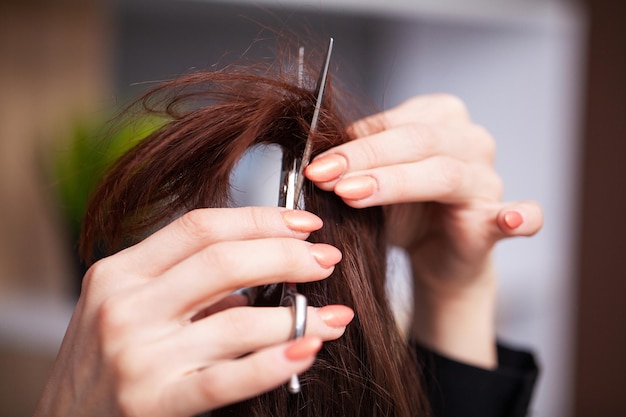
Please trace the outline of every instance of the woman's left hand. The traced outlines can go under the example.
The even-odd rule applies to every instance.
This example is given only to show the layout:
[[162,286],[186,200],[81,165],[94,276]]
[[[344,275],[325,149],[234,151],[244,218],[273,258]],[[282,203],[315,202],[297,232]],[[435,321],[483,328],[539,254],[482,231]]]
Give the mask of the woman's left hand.
[[[539,204],[528,201],[502,203],[502,182],[494,168],[495,142],[485,129],[473,123],[463,102],[455,97],[447,95],[428,95],[414,98],[393,109],[356,122],[350,129],[356,139],[319,155],[306,169],[306,176],[322,189],[336,192],[348,205],[358,208],[380,205],[386,206],[390,243],[405,248],[409,253],[413,269],[416,301],[413,328],[413,335],[423,343],[457,358],[488,367],[495,366],[493,311],[495,300],[495,278],[490,256],[495,242],[509,236],[529,236],[540,230],[543,220]],[[473,348],[467,337],[479,341]]]

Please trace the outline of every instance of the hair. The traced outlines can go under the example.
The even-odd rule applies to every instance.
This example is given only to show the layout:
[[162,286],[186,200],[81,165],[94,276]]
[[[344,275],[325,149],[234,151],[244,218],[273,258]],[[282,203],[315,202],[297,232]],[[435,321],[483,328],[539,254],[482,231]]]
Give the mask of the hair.
[[[136,102],[145,112],[165,117],[168,121],[126,153],[112,166],[90,198],[79,247],[89,263],[97,251],[111,253],[137,241],[147,234],[183,213],[196,208],[233,206],[230,200],[230,175],[237,162],[247,150],[256,145],[277,143],[287,156],[302,154],[316,100],[311,79],[299,87],[286,59],[280,58],[271,63],[258,62],[248,65],[233,65],[210,71],[197,71],[163,83],[144,95]],[[343,259],[334,270],[332,279],[299,285],[299,291],[307,297],[310,305],[344,304],[354,309],[355,318],[340,339],[325,343],[311,369],[301,375],[302,393],[293,396],[283,386],[260,396],[211,412],[212,416],[234,415],[239,416],[425,416],[429,414],[415,355],[401,335],[394,321],[385,290],[387,242],[382,207],[352,209],[333,193],[322,191],[306,181],[303,193],[306,208],[323,219],[325,227],[311,234],[309,241],[330,243],[342,251]],[[348,121],[339,102],[342,96],[329,81],[313,141],[313,156],[352,139],[347,132]],[[258,304],[271,303],[261,293]]]

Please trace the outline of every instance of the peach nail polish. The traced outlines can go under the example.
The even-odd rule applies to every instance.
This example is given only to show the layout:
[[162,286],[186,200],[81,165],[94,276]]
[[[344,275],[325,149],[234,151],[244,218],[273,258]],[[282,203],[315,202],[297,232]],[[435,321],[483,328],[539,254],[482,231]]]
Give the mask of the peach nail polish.
[[283,212],[282,215],[283,220],[287,227],[292,230],[298,232],[303,232],[308,233],[320,229],[323,225],[322,219],[312,213],[302,210],[289,210]]
[[315,244],[310,247],[311,253],[320,266],[325,268],[329,268],[335,265],[340,261],[342,257],[342,253],[336,248],[330,245],[326,244]]
[[322,341],[318,338],[308,337],[303,337],[305,338],[298,339],[292,342],[285,350],[285,356],[290,360],[295,361],[305,359],[310,357],[315,354],[321,349],[322,345]]
[[325,182],[334,180],[340,177],[345,171],[347,167],[347,161],[343,156],[336,154],[331,155],[327,155],[314,160],[310,163],[306,169],[306,173],[307,177],[316,182]]
[[511,229],[515,229],[519,227],[523,222],[523,218],[520,213],[519,213],[515,211],[510,211],[505,214],[503,219],[505,224]]
[[342,305],[329,305],[321,308],[317,311],[319,316],[325,323],[327,325],[331,327],[339,328],[347,326],[351,322],[354,317],[354,311],[350,308],[346,306]]
[[352,200],[358,200],[366,198],[373,194],[377,187],[377,182],[373,177],[367,176],[358,176],[341,180],[335,187],[335,193],[341,197]]

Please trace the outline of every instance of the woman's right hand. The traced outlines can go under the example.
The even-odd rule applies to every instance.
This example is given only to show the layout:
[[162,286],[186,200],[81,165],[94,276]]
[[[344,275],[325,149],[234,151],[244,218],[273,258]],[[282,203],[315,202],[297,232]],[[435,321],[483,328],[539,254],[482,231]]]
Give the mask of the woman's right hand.
[[319,309],[309,308],[306,337],[297,341],[289,341],[293,318],[289,308],[260,308],[247,306],[245,297],[231,294],[239,288],[284,282],[308,282],[327,278],[341,258],[339,250],[327,244],[312,244],[305,241],[309,233],[322,227],[322,221],[312,213],[274,208],[248,208],[231,209],[199,209],[188,213],[136,245],[98,262],[87,272],[80,297],[52,373],[39,404],[35,417],[70,416],[189,416],[254,396],[283,384],[294,374],[301,373],[311,366],[322,341],[339,338],[354,315],[346,306],[327,306]]

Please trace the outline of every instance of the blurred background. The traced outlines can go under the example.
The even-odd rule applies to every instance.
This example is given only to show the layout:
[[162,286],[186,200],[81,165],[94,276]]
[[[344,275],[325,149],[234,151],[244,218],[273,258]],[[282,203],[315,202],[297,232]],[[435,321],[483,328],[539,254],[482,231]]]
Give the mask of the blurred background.
[[[259,34],[258,22],[296,29],[306,25],[322,36],[335,37],[339,74],[353,90],[369,98],[382,110],[416,94],[447,91],[465,100],[475,121],[492,131],[498,146],[497,167],[505,182],[505,199],[536,199],[545,207],[545,230],[533,238],[501,242],[495,256],[501,280],[498,326],[501,339],[535,350],[543,369],[532,409],[533,417],[626,416],[626,337],[626,257],[621,253],[626,226],[626,164],[626,55],[625,6],[610,0],[279,0],[129,0],[114,2],[99,0],[4,0],[0,5],[0,391],[0,416],[30,416],[54,359],[75,302],[80,271],[73,251],[81,200],[109,156],[84,144],[101,133],[103,124],[115,110],[146,89],[148,81],[161,80],[241,54]],[[122,143],[135,132],[121,132]]]

